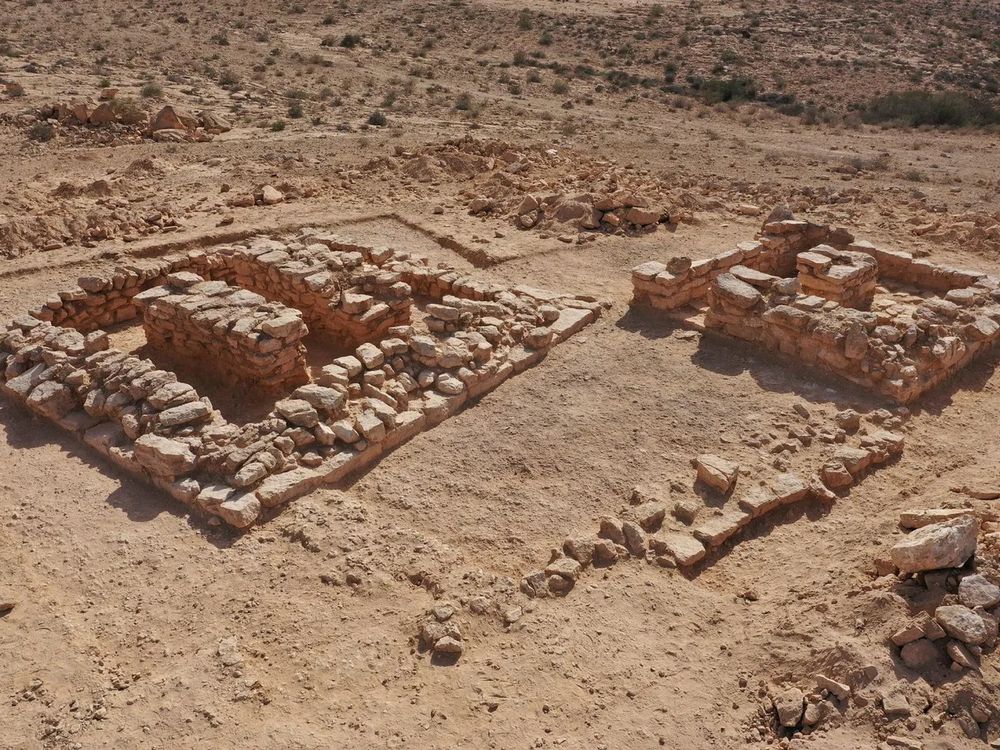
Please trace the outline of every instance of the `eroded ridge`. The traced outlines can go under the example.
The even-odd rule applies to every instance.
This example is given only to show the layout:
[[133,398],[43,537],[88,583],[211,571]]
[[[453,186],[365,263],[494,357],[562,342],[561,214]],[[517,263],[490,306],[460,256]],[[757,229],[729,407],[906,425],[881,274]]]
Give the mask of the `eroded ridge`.
[[833,373],[901,403],[909,403],[949,378],[1000,341],[1000,280],[984,273],[956,269],[917,259],[908,253],[880,249],[868,242],[858,241],[846,230],[791,219],[766,223],[758,241],[741,243],[731,251],[697,262],[675,257],[669,263],[647,262],[633,269],[634,305],[667,311],[693,322],[703,316],[703,326],[748,341]]
[[[78,436],[117,465],[163,489],[178,499],[244,529],[266,512],[325,483],[335,483],[501,384],[505,379],[539,362],[551,347],[595,320],[601,308],[594,301],[521,286],[510,288],[484,282],[403,252],[348,244],[325,232],[305,230],[289,240],[260,237],[246,243],[169,257],[143,265],[120,266],[109,275],[81,278],[77,288],[58,293],[42,306],[14,320],[0,338],[0,377],[3,391]],[[153,354],[162,347],[184,356],[191,345],[215,358],[207,372],[246,385],[290,388],[262,420],[240,425],[225,420],[208,399],[166,367],[112,347],[104,327],[129,325],[141,315]],[[354,351],[307,372],[303,366],[301,344],[307,326]],[[260,381],[260,367],[271,373],[279,351],[278,379]],[[242,353],[247,361],[232,365]]]

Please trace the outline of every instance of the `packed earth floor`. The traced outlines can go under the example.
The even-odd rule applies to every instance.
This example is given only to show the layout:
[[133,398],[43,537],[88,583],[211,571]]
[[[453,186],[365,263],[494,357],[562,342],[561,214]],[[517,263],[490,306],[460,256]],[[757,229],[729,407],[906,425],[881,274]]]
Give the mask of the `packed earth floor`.
[[[956,91],[988,91],[998,18],[989,4],[871,3],[845,21],[843,5],[786,3],[760,14],[728,4],[511,2],[226,4],[160,9],[104,0],[84,11],[55,3],[10,3],[0,16],[0,569],[0,748],[14,750],[116,748],[720,748],[965,750],[1000,743],[1000,510],[1000,371],[995,347],[1000,269],[1000,148],[988,129],[934,130],[864,124],[840,109],[870,91],[947,80]],[[682,82],[718,67],[757,79],[761,96],[749,102],[710,102]],[[747,246],[807,227],[825,227],[778,270],[754,267]],[[153,361],[163,380],[124,395],[118,371],[97,371],[110,350]],[[809,357],[770,337],[774,308],[808,306]],[[657,286],[697,291],[696,305],[669,312],[641,297]],[[947,288],[892,277],[899,258],[919,269],[954,269]],[[294,260],[346,276],[307,292],[284,264]],[[422,288],[415,278],[434,269],[481,286]],[[811,107],[795,115],[765,102],[778,91]],[[917,379],[953,354],[941,383],[917,389]],[[221,319],[188,315],[218,296]],[[170,425],[161,415],[179,407],[195,421]],[[824,346],[843,367],[812,366]],[[111,423],[103,451],[86,432]],[[494,384],[490,367],[526,365]],[[666,70],[675,88],[639,83]],[[140,282],[127,268],[158,268]]]

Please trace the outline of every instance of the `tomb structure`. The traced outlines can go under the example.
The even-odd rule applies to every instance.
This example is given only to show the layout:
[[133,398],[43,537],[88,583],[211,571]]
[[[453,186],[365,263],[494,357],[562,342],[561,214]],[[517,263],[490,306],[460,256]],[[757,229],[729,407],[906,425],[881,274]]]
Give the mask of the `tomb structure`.
[[[88,276],[10,323],[0,337],[0,391],[74,434],[111,461],[188,504],[240,528],[250,526],[270,510],[321,485],[339,482],[544,358],[551,348],[595,320],[602,308],[592,299],[520,286],[500,286],[405,252],[350,244],[323,230],[305,229],[289,238],[258,237],[248,241],[119,267],[105,275]],[[263,419],[245,424],[228,422],[207,398],[155,359],[161,350],[189,359],[210,378],[228,382],[257,380],[283,393]],[[141,316],[152,360],[112,347],[105,328],[135,325]],[[307,329],[349,352],[306,369],[302,349]]]
[[900,403],[909,403],[949,378],[1000,341],[1000,280],[990,274],[953,268],[856,240],[847,230],[791,219],[766,223],[760,237],[714,257],[693,262],[682,258],[647,262],[633,269],[633,306],[667,312],[679,322],[735,337],[831,372]]

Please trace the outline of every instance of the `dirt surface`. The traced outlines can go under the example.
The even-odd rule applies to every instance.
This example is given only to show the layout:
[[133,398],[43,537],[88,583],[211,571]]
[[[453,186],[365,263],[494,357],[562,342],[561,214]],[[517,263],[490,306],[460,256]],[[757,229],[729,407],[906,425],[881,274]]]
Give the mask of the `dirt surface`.
[[[713,503],[695,487],[691,458],[709,452],[740,462],[742,483],[776,470],[773,446],[795,428],[831,426],[837,410],[894,408],[842,382],[726,340],[696,334],[630,308],[632,266],[676,256],[707,257],[753,237],[775,205],[935,261],[1000,274],[1000,149],[994,132],[879,128],[844,119],[863,92],[942,80],[970,92],[996,73],[996,8],[988,3],[866,3],[783,3],[756,13],[734,4],[535,3],[522,23],[521,4],[509,2],[278,4],[212,2],[161,7],[107,0],[78,7],[61,3],[6,3],[0,21],[0,79],[23,86],[23,96],[0,92],[0,318],[17,316],[87,273],[123,262],[299,226],[325,226],[353,241],[406,249],[498,281],[590,295],[610,303],[600,320],[477,403],[407,443],[342,487],[319,489],[243,535],[213,525],[148,486],[125,477],[53,426],[0,399],[0,604],[0,692],[0,747],[7,748],[722,748],[754,747],[877,748],[892,735],[929,749],[985,747],[1000,736],[1000,680],[995,653],[984,653],[980,667],[931,680],[907,668],[886,640],[922,607],[911,580],[877,574],[875,564],[901,536],[899,512],[915,508],[996,506],[952,491],[963,486],[1000,489],[1000,375],[989,357],[913,405],[902,426],[906,452],[831,504],[805,503],[757,524],[686,574],[633,559],[586,571],[564,598],[527,599],[518,584],[572,534],[595,532],[600,516],[620,514],[637,486],[654,487],[669,502]],[[135,128],[54,123],[50,140],[29,138],[41,107],[97,96],[110,85],[151,115],[165,104],[225,114],[233,128],[208,142],[157,143]],[[620,188],[642,193],[664,216],[652,229],[580,231],[566,222],[519,227],[517,208],[524,196],[604,194]],[[707,77],[728,48],[724,65],[753,75],[764,91],[791,91],[829,118],[787,115],[764,103],[719,104],[661,88],[664,64]],[[813,689],[816,672],[840,678],[870,665],[877,676],[817,730],[793,735],[774,726],[771,694],[784,685]],[[417,647],[429,610],[446,602],[454,606],[466,648],[455,664],[437,664]],[[785,454],[786,469],[814,473],[827,446],[817,442]],[[231,195],[257,193],[267,183],[284,194],[277,205],[230,206]],[[909,717],[886,717],[880,696],[904,692],[914,708]],[[991,710],[973,739],[958,720],[975,706]],[[996,581],[997,553],[981,548],[976,564]],[[542,51],[546,67],[514,63],[517,51]],[[657,80],[657,86],[626,85],[608,69]],[[142,338],[131,328],[114,345],[142,351]],[[226,416],[262,408],[231,397]],[[374,111],[386,114],[386,126],[367,124]]]

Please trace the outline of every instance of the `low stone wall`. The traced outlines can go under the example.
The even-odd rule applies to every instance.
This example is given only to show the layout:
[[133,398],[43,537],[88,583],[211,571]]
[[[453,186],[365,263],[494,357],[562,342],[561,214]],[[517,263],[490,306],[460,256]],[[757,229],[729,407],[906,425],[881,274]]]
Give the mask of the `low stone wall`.
[[[381,455],[441,421],[512,376],[541,361],[549,349],[596,319],[601,306],[590,300],[526,287],[499,287],[444,267],[432,267],[427,259],[386,249],[349,246],[318,230],[306,230],[284,241],[261,237],[242,245],[189,253],[82,279],[80,288],[14,320],[0,336],[0,390],[74,434],[122,468],[153,483],[180,500],[240,528],[253,524],[265,511],[367,467]],[[162,291],[143,292],[166,284],[174,298],[168,306],[194,318],[209,310],[199,305],[227,287],[222,281],[244,272],[243,267],[268,270],[266,283],[259,274],[254,283],[269,290],[315,287],[313,314],[321,315],[320,297],[328,307],[327,319],[350,320],[364,326],[351,334],[377,339],[359,344],[352,355],[337,358],[321,369],[313,381],[293,390],[261,421],[243,425],[230,424],[196,390],[153,362],[108,348],[108,335],[93,328],[135,318],[140,307],[156,307]],[[411,312],[414,291],[436,300],[409,324],[388,326]],[[374,297],[368,309],[343,307],[350,293]],[[240,296],[262,307],[256,293],[236,290],[227,297]],[[220,330],[214,357],[228,337]],[[184,275],[193,272],[211,281],[197,281]],[[177,295],[177,282],[193,282]],[[330,272],[329,285],[315,276]],[[278,346],[294,348],[291,338]]]
[[685,306],[703,304],[711,283],[716,276],[738,265],[772,275],[789,276],[795,273],[797,253],[823,243],[839,249],[844,248],[855,239],[845,230],[800,221],[790,220],[768,224],[759,240],[740,243],[734,248],[711,258],[694,261],[684,258],[675,258],[666,263],[651,261],[636,267],[632,272],[634,295],[632,304],[663,310],[674,310]]
[[958,269],[915,258],[909,253],[880,249],[865,241],[856,241],[853,235],[845,229],[790,219],[766,223],[757,241],[740,243],[734,248],[711,258],[691,262],[685,258],[674,258],[667,262],[649,261],[634,268],[632,272],[634,296],[632,304],[667,311],[694,305],[704,305],[711,279],[737,265],[780,277],[796,275],[798,254],[823,244],[837,250],[863,253],[876,258],[880,278],[932,291],[943,292],[970,286],[985,278],[986,274]]
[[718,275],[711,286],[705,326],[781,353],[806,364],[817,366],[905,404],[939,384],[1000,341],[1000,281],[987,277],[968,289],[954,290],[944,299],[935,298],[925,301],[910,312],[893,315],[861,311],[819,297],[790,293],[781,288],[780,280],[755,284],[740,278],[738,272]]
[[301,341],[308,332],[300,312],[277,303],[270,303],[256,293],[230,286],[222,281],[207,281],[189,271],[167,275],[165,284],[140,292],[133,297],[133,303],[142,313],[147,344],[166,353],[170,359],[190,361],[223,383],[266,390],[290,389],[308,381],[304,346]]

